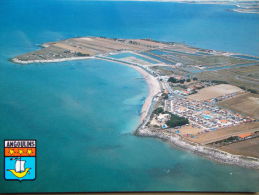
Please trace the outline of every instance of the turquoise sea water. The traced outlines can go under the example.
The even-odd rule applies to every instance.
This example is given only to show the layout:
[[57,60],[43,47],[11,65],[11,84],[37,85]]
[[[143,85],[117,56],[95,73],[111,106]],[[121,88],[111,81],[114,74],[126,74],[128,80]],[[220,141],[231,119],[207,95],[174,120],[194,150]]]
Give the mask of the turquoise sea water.
[[[27,138],[38,139],[38,168],[36,181],[30,182],[8,182],[3,180],[2,171],[0,171],[0,192],[60,192],[107,191],[217,191],[259,191],[259,171],[219,164],[185,151],[177,149],[157,139],[138,137],[131,134],[138,123],[139,113],[148,90],[145,82],[139,73],[128,67],[119,64],[95,60],[42,64],[20,65],[9,62],[9,58],[38,48],[38,44],[78,36],[101,36],[125,38],[152,38],[160,40],[184,42],[207,48],[234,51],[255,55],[259,55],[258,35],[259,19],[258,15],[228,12],[229,6],[181,4],[172,3],[124,2],[91,2],[80,0],[1,0],[0,5],[0,138],[1,143],[5,139],[23,139]],[[0,167],[3,167],[3,158],[0,157]]]

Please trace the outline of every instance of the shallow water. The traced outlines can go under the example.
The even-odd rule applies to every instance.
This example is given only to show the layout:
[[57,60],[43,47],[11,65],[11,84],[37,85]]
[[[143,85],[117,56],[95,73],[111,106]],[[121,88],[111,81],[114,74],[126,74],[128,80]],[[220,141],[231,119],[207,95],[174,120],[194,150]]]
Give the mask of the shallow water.
[[[228,12],[228,6],[179,4],[172,3],[122,2],[95,2],[64,0],[1,0],[0,5],[0,121],[0,140],[15,138],[38,139],[38,169],[36,182],[6,182],[1,175],[0,192],[35,192],[130,191],[175,191],[258,191],[259,172],[243,168],[218,164],[185,151],[179,150],[167,144],[152,138],[137,137],[131,134],[138,123],[140,110],[148,91],[147,85],[138,72],[126,66],[114,63],[96,60],[41,64],[21,65],[10,63],[8,59],[19,54],[37,49],[39,44],[50,41],[79,36],[103,36],[125,38],[144,38],[148,37],[160,40],[173,41],[185,41],[201,47],[242,52],[258,56],[258,23],[258,16]],[[3,167],[3,158],[0,158],[0,167]]]

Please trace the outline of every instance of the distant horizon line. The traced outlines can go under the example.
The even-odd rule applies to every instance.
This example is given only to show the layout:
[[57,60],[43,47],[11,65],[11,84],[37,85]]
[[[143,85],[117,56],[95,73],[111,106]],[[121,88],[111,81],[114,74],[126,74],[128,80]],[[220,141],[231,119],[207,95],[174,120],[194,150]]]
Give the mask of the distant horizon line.
[[239,2],[237,3],[254,2],[259,2],[259,0],[91,0],[94,1],[139,1],[156,2],[206,2],[221,3],[225,2],[227,3],[229,2],[234,3]]

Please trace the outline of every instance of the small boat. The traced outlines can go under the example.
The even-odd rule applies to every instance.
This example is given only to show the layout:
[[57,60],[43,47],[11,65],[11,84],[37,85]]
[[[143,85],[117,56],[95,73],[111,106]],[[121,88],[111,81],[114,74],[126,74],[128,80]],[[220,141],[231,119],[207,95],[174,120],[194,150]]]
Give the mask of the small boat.
[[8,169],[8,171],[9,171],[16,176],[16,177],[21,178],[25,176],[30,173],[30,171],[29,173],[30,168],[25,168],[25,164],[26,162],[25,160],[21,160],[21,158],[15,158],[10,160],[16,160],[15,165],[15,169]]

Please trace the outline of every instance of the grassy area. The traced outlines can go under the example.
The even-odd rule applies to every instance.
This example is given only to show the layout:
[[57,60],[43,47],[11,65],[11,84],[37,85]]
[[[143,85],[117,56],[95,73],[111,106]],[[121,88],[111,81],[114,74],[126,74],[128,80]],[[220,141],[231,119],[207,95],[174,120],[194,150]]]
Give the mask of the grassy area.
[[196,76],[201,80],[216,80],[225,81],[229,83],[230,84],[241,87],[245,87],[247,89],[253,89],[257,91],[259,91],[259,67],[258,65],[229,69],[220,70],[216,71],[210,71],[198,73]]
[[210,65],[208,66],[215,65],[224,65],[228,64],[230,65],[237,64],[254,63],[256,62],[252,60],[250,60],[237,58],[226,56],[189,56],[191,59],[196,61],[199,66],[199,64],[204,65]]
[[156,72],[157,72],[161,75],[168,75],[166,76],[174,74],[180,75],[184,75],[186,72],[182,70],[173,68],[169,65],[170,66],[155,66],[149,67]]
[[197,65],[216,66],[221,66],[230,65],[241,64],[252,63],[256,63],[256,61],[252,60],[237,58],[229,56],[225,56],[219,55],[220,56],[210,55],[190,55],[183,53],[170,53],[164,56],[164,57],[178,61],[186,65]]

